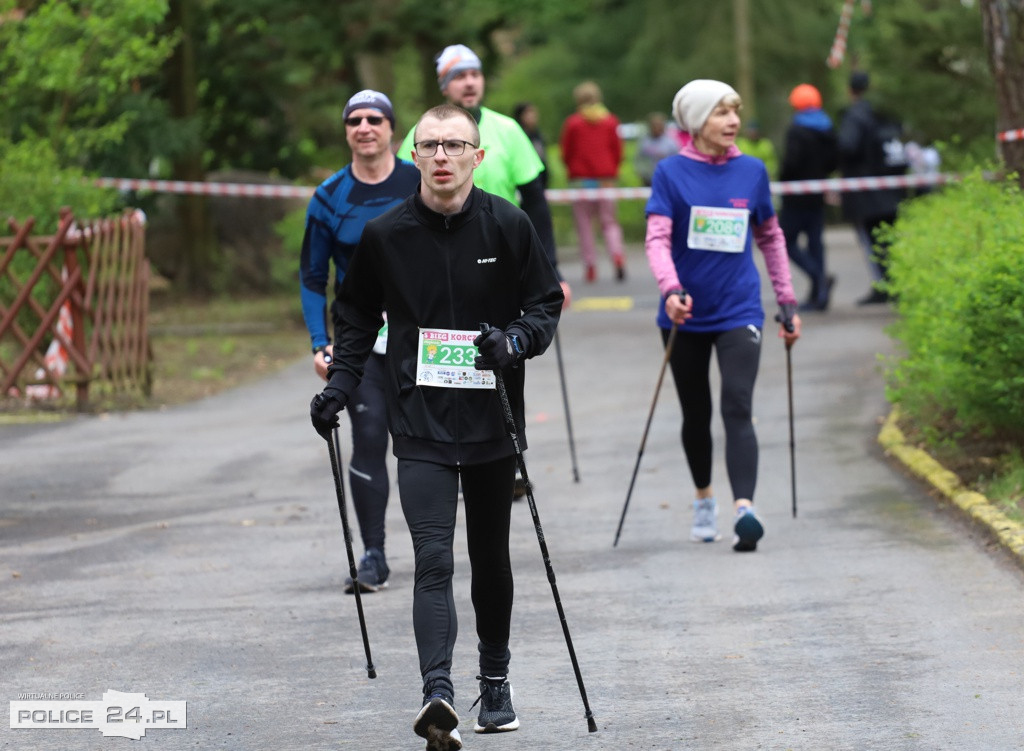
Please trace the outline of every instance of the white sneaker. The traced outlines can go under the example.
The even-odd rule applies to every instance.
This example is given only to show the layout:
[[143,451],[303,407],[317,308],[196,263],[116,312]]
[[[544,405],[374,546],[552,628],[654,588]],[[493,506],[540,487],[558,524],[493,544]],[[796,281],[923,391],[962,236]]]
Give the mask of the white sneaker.
[[717,503],[713,497],[694,500],[694,518],[690,536],[692,541],[699,542],[714,542],[722,539],[717,529]]

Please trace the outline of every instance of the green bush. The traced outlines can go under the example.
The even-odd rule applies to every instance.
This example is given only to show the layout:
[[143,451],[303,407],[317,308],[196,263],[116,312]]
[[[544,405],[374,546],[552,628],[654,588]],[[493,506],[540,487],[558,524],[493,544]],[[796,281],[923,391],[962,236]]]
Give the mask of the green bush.
[[40,138],[31,138],[13,142],[0,136],[0,162],[3,166],[3,178],[0,182],[0,213],[5,224],[4,233],[8,231],[6,221],[9,216],[21,223],[31,215],[36,219],[34,234],[48,234],[56,230],[60,208],[69,206],[77,217],[90,219],[111,214],[116,207],[117,195],[115,190],[97,188],[87,180],[80,169],[62,167],[54,150],[48,141]]
[[958,183],[905,205],[895,226],[888,231],[891,238],[889,291],[896,295],[898,319],[889,329],[902,351],[890,364],[886,378],[890,398],[923,425],[953,425],[957,430],[991,432],[1024,439],[1024,221],[1024,201],[1014,175],[1003,181],[986,181],[977,170]]
[[298,297],[299,284],[300,254],[305,231],[306,207],[298,207],[287,213],[281,220],[274,224],[274,231],[282,241],[281,251],[272,257],[270,275],[274,291],[294,291]]

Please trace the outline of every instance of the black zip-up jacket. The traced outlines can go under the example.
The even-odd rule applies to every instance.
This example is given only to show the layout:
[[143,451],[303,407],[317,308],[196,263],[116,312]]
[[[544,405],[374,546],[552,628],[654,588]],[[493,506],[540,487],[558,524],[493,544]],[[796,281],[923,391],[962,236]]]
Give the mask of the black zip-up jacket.
[[[779,175],[781,181],[826,179],[838,167],[838,150],[836,133],[832,128],[818,129],[794,123],[789,126],[786,132],[784,154]],[[782,202],[783,207],[802,210],[821,210],[824,205],[824,195],[820,193],[785,195]]]
[[482,321],[517,335],[524,352],[519,365],[502,371],[521,446],[525,450],[522,360],[544,353],[554,336],[563,300],[560,284],[527,215],[511,203],[474,187],[461,212],[446,216],[428,209],[418,194],[367,223],[340,290],[331,382],[349,396],[358,384],[386,310],[389,324],[386,360],[386,387],[388,422],[395,456],[452,465],[482,463],[511,455],[513,450],[496,390],[419,386],[415,385],[419,328],[433,328],[478,331]]

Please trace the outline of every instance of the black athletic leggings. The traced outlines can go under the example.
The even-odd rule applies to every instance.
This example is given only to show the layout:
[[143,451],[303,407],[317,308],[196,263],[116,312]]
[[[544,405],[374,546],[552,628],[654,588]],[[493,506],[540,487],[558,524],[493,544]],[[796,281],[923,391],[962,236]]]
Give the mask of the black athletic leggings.
[[[712,349],[716,351],[721,379],[721,409],[726,439],[726,466],[734,499],[745,498],[753,501],[758,465],[758,444],[752,421],[752,402],[754,386],[759,365],[762,331],[756,327],[750,326],[721,332],[699,333],[678,329],[670,359],[670,365],[683,414],[682,443],[695,486],[702,489],[711,485],[712,465],[712,446],[711,423],[713,408],[709,372]],[[664,344],[668,342],[669,330],[660,329]]]
[[475,612],[481,675],[502,676],[507,674],[510,653],[508,647],[513,596],[513,581],[509,551],[509,533],[516,459],[514,455],[488,463],[461,467],[404,459],[398,460],[398,480],[401,503],[413,542],[415,561],[415,579],[413,595],[413,623],[425,691],[443,689],[454,695],[450,674],[457,631],[457,621],[452,584],[454,568],[453,545],[458,506],[458,488],[461,480],[465,511],[468,555],[471,566],[471,597]]
[[363,378],[349,401],[347,408],[352,428],[352,452],[349,467],[349,477],[353,503],[364,548],[377,548],[383,550],[385,539],[385,521],[389,490],[389,480],[386,462],[386,456],[389,436],[386,420],[384,355],[372,353],[366,363]]

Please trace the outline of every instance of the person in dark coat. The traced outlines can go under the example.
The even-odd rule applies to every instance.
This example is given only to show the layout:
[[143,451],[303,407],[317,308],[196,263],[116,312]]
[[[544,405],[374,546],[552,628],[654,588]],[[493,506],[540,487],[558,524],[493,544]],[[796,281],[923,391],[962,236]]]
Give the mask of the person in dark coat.
[[[877,176],[882,170],[877,156],[879,119],[872,105],[864,96],[871,80],[866,72],[856,71],[850,76],[849,91],[851,102],[842,115],[837,135],[841,174],[846,178]],[[890,224],[895,221],[899,204],[907,193],[903,187],[871,190],[844,191],[842,195],[842,209],[844,218],[851,223],[864,250],[874,282],[882,281],[886,276],[885,263],[886,246],[875,239],[875,231],[883,224]],[[887,293],[873,284],[867,295],[857,301],[859,305],[886,303],[889,298]]]
[[[794,87],[788,100],[796,113],[786,133],[780,177],[782,181],[825,179],[837,168],[838,160],[836,135],[830,117],[823,111],[821,93],[812,85],[804,83]],[[810,293],[801,310],[823,311],[828,308],[835,278],[827,274],[824,241],[824,195],[820,192],[814,193],[784,195],[780,212],[780,223],[786,242],[789,258],[810,278]],[[801,235],[806,238],[806,246],[800,246]]]

